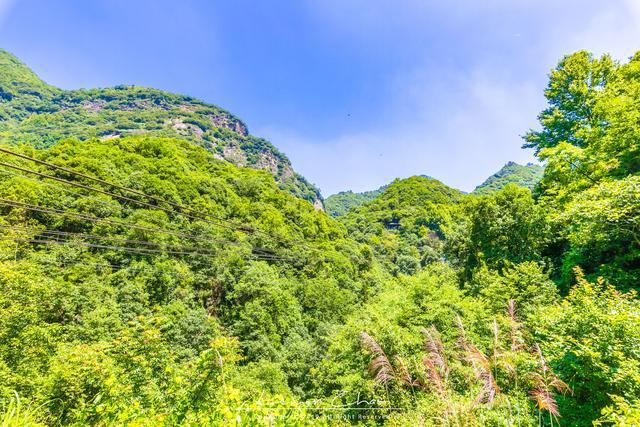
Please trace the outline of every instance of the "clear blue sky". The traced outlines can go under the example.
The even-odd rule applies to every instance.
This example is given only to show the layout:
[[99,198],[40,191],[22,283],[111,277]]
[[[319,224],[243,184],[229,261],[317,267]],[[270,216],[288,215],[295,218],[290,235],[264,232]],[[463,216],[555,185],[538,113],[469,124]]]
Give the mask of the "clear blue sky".
[[531,153],[521,149],[520,135],[536,124],[535,116],[544,106],[543,92],[548,72],[563,54],[582,48],[624,59],[640,47],[640,0],[483,0],[438,1],[422,0],[271,0],[182,1],[104,0],[0,0],[0,46],[19,56],[49,83],[65,88],[112,86],[119,83],[139,84],[191,95],[226,108],[243,119],[255,135],[266,137],[290,157],[296,169],[321,188],[325,196],[348,188],[358,191],[376,188],[394,178],[426,173],[467,192],[509,160],[524,162],[532,160]]

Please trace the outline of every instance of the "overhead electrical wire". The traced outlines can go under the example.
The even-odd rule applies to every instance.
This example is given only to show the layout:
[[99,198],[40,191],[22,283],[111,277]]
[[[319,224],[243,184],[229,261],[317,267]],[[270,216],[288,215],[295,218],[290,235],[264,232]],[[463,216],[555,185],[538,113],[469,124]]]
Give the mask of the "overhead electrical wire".
[[13,207],[49,214],[74,217],[80,219],[92,222],[97,222],[122,227],[152,232],[163,233],[183,238],[199,240],[217,244],[227,244],[242,245],[242,243],[233,241],[207,238],[206,237],[183,233],[171,230],[157,228],[145,226],[88,215],[80,213],[52,208],[46,208],[9,199],[0,198],[0,204]]
[[[165,203],[178,209],[177,211],[154,205],[145,202],[90,186],[43,173],[1,161],[0,166],[6,167],[69,185],[154,209],[158,209],[168,213],[182,215],[189,218],[204,221],[214,225],[220,225],[209,221],[201,215],[193,215],[184,211],[195,212],[191,209],[181,205],[152,196],[140,191],[116,184],[76,171],[2,148],[0,148],[0,152],[8,154],[43,165],[53,169],[59,170],[135,194],[140,195],[156,202]],[[20,207],[45,213],[74,216],[85,220],[108,223],[110,224],[156,232],[163,232],[181,237],[212,241],[199,236],[188,235],[171,231],[138,226],[72,212],[53,209],[40,208],[32,205],[23,204],[19,202],[0,199],[11,206]],[[246,226],[237,224],[231,221],[209,215],[219,221],[225,222],[233,226],[222,225],[223,227],[246,232],[259,233],[284,243],[281,239],[266,232]],[[23,174],[1,170],[0,172],[22,177],[31,181],[41,183],[81,197],[88,197],[88,195],[75,192],[66,188],[31,178]],[[273,250],[254,246],[251,252],[262,256],[277,257]],[[113,207],[122,208],[121,204],[115,204],[99,199],[94,200],[100,203]],[[241,245],[240,242],[218,240],[215,243]],[[278,257],[283,259],[296,260],[291,258]],[[308,247],[302,243],[307,250]],[[287,244],[292,243],[287,240]]]
[[[195,256],[210,256],[215,254],[191,251],[164,250],[160,249],[149,249],[125,246],[105,245],[98,244],[81,241],[72,241],[60,239],[53,239],[25,238],[6,236],[0,236],[0,240],[8,240],[20,243],[25,243],[51,245],[62,245],[69,244],[98,249],[121,251],[141,255],[164,254],[178,255]],[[248,255],[241,258],[274,261],[286,261],[286,259],[265,256],[253,255]]]
[[[192,209],[182,205],[150,195],[138,190],[123,186],[64,167],[9,150],[0,147],[0,152],[7,154],[45,166],[49,168],[59,170],[96,182],[124,191],[144,197],[157,203],[164,203],[179,210],[177,211],[165,208],[161,206],[151,204],[86,185],[67,180],[27,169],[14,165],[2,162],[0,165],[24,171],[28,173],[33,173],[42,177],[54,180],[107,195],[155,209],[159,209],[171,214],[180,214],[189,218],[209,222],[208,217],[212,218],[219,222],[218,224],[214,224],[241,231],[263,235],[284,244],[290,244],[292,243],[272,234],[256,228],[241,224],[210,214],[205,214],[206,217]],[[220,221],[229,225],[219,225]],[[305,244],[301,242],[297,243],[301,245]]]
[[[92,222],[101,223],[123,227],[127,227],[144,231],[163,233],[179,237],[190,239],[195,239],[210,243],[221,244],[230,244],[242,247],[242,243],[238,242],[216,239],[205,238],[201,236],[186,234],[169,230],[131,224],[99,217],[95,217],[79,213],[50,208],[45,208],[12,200],[0,198],[0,205],[4,205],[28,210],[38,212],[63,216],[69,216]],[[256,247],[252,247],[252,253],[265,258],[289,261],[299,261],[299,259],[288,257],[280,257],[271,251],[267,249]]]
[[81,241],[73,241],[52,239],[46,240],[34,238],[15,238],[14,236],[13,240],[17,242],[30,243],[53,244],[69,244],[83,246],[92,248],[116,250],[139,254],[161,254],[184,255],[211,255],[198,252],[168,250],[156,249],[136,248],[123,246],[103,245]]
[[231,226],[217,223],[198,217],[191,216],[191,215],[165,208],[160,206],[154,205],[125,196],[99,189],[94,187],[60,178],[29,169],[23,168],[19,166],[4,162],[0,162],[0,166],[7,167],[24,172],[33,174],[43,178],[53,180],[90,191],[116,198],[124,201],[137,204],[148,208],[160,210],[174,215],[176,214],[185,216],[191,219],[201,220],[216,226],[220,226],[232,230],[238,230]]
[[[145,269],[149,267],[148,265],[143,265],[133,264],[131,265],[115,264],[109,262],[105,263],[89,263],[78,261],[67,261],[42,258],[35,259],[29,258],[25,258],[17,261],[35,261],[42,263],[58,266],[63,266],[67,267],[72,266],[77,266],[104,269],[110,269],[115,272],[120,271]],[[5,260],[0,260],[0,262],[16,262],[12,259],[3,259]],[[0,240],[12,240],[1,237]],[[255,258],[245,258],[242,259],[249,259],[253,260]]]
[[[131,269],[137,268],[141,268],[141,266],[129,266],[118,264],[107,263],[103,264],[99,263],[87,263],[79,261],[67,261],[48,259],[44,258],[32,259],[30,258],[26,260],[32,261],[36,261],[42,263],[49,264],[57,266],[63,266],[67,267],[72,266],[77,266],[88,267],[96,269],[110,269],[114,271],[118,271],[130,268]],[[4,262],[11,260],[2,260]]]
[[[90,197],[89,195],[80,193],[72,190],[65,187],[41,180],[36,179],[20,173],[6,170],[0,169],[0,174],[4,174],[16,177],[30,181],[36,183],[40,185],[44,185],[54,189],[62,191],[75,196],[83,198]],[[123,205],[110,201],[99,198],[94,198],[91,202],[96,202],[104,205],[110,207],[117,209],[122,209]]]
[[[3,170],[0,169],[0,173],[16,176],[37,183],[46,185],[52,188],[58,189],[80,197],[88,197],[88,195],[79,193],[61,186],[31,178],[26,175],[14,172]],[[95,199],[91,201],[96,201],[110,207],[120,209],[122,205],[113,203],[100,199]],[[252,251],[257,253],[270,254],[274,254],[273,250],[253,246]],[[242,243],[228,240],[224,240],[216,239],[215,243],[227,244],[242,245]],[[194,236],[187,236],[190,237],[202,239],[202,237]],[[210,238],[205,240],[212,242]],[[163,230],[157,229],[158,233]],[[169,234],[173,234],[171,231]],[[64,212],[71,213],[66,211]]]
[[[81,233],[52,230],[31,228],[16,226],[8,226],[0,225],[0,228],[37,233],[38,234],[42,234],[66,237],[76,237],[90,239],[116,241],[127,244],[139,244],[147,246],[151,246],[172,248],[176,248],[177,246],[170,245],[158,242],[129,239],[123,239],[115,237],[94,235]],[[180,247],[184,250],[203,251],[214,254],[216,252],[209,248],[189,247]]]

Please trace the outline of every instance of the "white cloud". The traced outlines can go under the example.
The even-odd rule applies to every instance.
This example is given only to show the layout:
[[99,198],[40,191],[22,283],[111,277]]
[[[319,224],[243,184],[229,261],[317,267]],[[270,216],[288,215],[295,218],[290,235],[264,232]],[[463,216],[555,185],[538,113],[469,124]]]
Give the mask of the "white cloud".
[[528,84],[513,85],[494,78],[485,70],[476,70],[468,76],[461,76],[450,84],[458,89],[453,92],[443,91],[439,85],[418,78],[405,80],[407,85],[401,91],[416,94],[412,106],[414,117],[382,130],[344,134],[328,140],[319,140],[280,129],[259,129],[258,133],[272,140],[290,156],[295,167],[313,182],[320,185],[325,195],[348,189],[359,191],[369,190],[385,184],[397,177],[405,177],[418,174],[428,174],[452,186],[469,191],[509,160],[524,162],[532,160],[531,154],[520,149],[521,142],[519,135],[534,124],[536,112],[540,110],[541,98],[538,89]]
[[596,5],[588,5],[585,9],[587,13],[583,12],[568,30],[561,28],[553,29],[553,36],[547,40],[550,47],[549,51],[557,54],[562,54],[577,50],[584,49],[591,51],[598,55],[606,53],[610,53],[613,57],[622,60],[628,58],[640,49],[640,1],[636,0],[607,1]]
[[[353,0],[315,2],[313,11],[329,29],[330,37],[343,38],[371,50],[398,43],[394,32],[419,36],[431,26],[443,26],[443,31],[434,35],[452,43],[446,58],[434,57],[427,47],[413,52],[417,59],[411,68],[403,68],[385,82],[384,92],[389,94],[384,122],[353,132],[342,132],[323,140],[288,129],[258,129],[257,133],[269,138],[289,155],[298,170],[321,187],[325,195],[348,189],[359,191],[368,190],[387,183],[394,178],[426,173],[467,192],[509,160],[525,162],[533,159],[531,152],[521,149],[521,135],[536,124],[536,117],[545,104],[543,94],[547,73],[563,55],[583,48],[597,53],[610,52],[617,58],[624,59],[640,48],[640,0],[624,0],[605,2],[573,1],[555,2],[496,0],[482,3],[466,0],[444,4],[419,1]],[[466,43],[471,51],[457,53]],[[481,37],[486,46],[476,42]]]

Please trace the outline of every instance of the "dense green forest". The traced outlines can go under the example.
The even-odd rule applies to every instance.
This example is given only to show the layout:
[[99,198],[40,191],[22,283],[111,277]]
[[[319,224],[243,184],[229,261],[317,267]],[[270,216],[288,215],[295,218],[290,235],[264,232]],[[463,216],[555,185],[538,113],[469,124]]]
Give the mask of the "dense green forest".
[[522,187],[527,188],[533,191],[542,178],[543,174],[543,166],[532,164],[531,163],[524,166],[518,164],[514,162],[509,162],[504,166],[500,170],[474,189],[473,193],[479,195],[484,195],[502,189],[512,183]]
[[[640,53],[624,63],[578,51],[563,58],[550,74],[539,129],[527,132],[524,146],[533,149],[544,166],[543,176],[531,191],[538,169],[507,168],[484,185],[486,190],[467,195],[431,178],[418,176],[395,181],[365,200],[347,193],[326,214],[268,171],[245,168],[221,159],[217,144],[233,132],[232,140],[256,141],[225,127],[238,119],[198,101],[140,88],[69,92],[47,86],[5,53],[0,78],[0,233],[0,420],[6,426],[77,425],[360,425],[525,426],[640,425],[640,110]],[[163,127],[165,117],[175,117],[175,102],[184,102],[229,118],[225,125],[208,129],[217,147]],[[140,108],[135,105],[167,101],[172,108]],[[97,108],[94,104],[112,106],[86,115],[79,110]],[[119,124],[146,132],[119,132]]]
[[378,197],[340,218],[341,222],[346,226],[351,237],[371,248],[378,259],[385,265],[385,269],[394,274],[400,273],[413,274],[421,267],[439,259],[442,253],[443,226],[451,220],[451,212],[463,197],[462,193],[445,185],[439,181],[429,177],[416,176],[401,180],[396,180],[383,190]]
[[359,193],[356,193],[352,191],[346,191],[334,194],[326,198],[324,202],[325,210],[330,216],[335,217],[341,216],[352,210],[361,206],[365,203],[372,200],[382,192],[386,187],[386,185],[376,190],[367,191]]
[[[498,171],[492,175],[474,189],[473,194],[478,195],[485,195],[502,189],[509,184],[513,184],[533,191],[542,178],[543,174],[543,167],[539,165],[529,164],[523,166],[513,162],[509,162]],[[361,206],[379,196],[388,186],[386,185],[375,190],[358,193],[351,191],[346,191],[331,195],[324,200],[325,211],[331,216],[335,217],[339,217],[356,210]],[[422,174],[420,178],[431,178]]]

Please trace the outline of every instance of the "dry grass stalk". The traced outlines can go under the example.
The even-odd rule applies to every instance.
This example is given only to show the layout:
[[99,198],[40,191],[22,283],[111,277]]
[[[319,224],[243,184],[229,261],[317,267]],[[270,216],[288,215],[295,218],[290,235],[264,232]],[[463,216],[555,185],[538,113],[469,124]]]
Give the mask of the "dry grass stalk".
[[404,361],[399,355],[395,355],[394,358],[396,369],[400,380],[403,384],[412,388],[418,384],[417,380],[413,379]]
[[531,376],[535,386],[530,392],[531,399],[534,400],[536,406],[540,411],[547,410],[551,416],[557,419],[561,416],[558,407],[557,402],[553,393],[563,393],[571,392],[570,387],[553,373],[542,354],[540,348],[536,343],[536,347],[540,360],[541,373],[531,373]]
[[466,332],[462,320],[460,316],[456,316],[456,324],[458,328],[458,339],[456,343],[459,349],[463,350],[465,352],[468,350],[470,343],[466,335]]
[[500,390],[494,377],[490,360],[487,356],[474,345],[470,344],[467,351],[466,359],[472,366],[477,379],[483,385],[476,400],[479,403],[492,403]]
[[363,331],[360,335],[363,347],[372,353],[376,357],[370,362],[369,369],[369,373],[374,379],[376,383],[384,385],[391,381],[395,378],[395,372],[393,367],[382,348],[370,335]]
[[425,344],[426,354],[423,358],[422,361],[431,388],[435,389],[436,393],[442,397],[447,394],[446,385],[449,372],[449,368],[444,353],[444,347],[439,334],[436,328],[432,326],[431,328],[423,330],[425,337]]
[[[472,365],[476,378],[483,385],[476,400],[479,403],[492,403],[500,390],[492,372],[492,364],[488,357],[481,351],[467,338],[463,323],[458,315],[457,321],[459,332],[458,345],[465,353],[465,359]],[[498,332],[496,323],[494,323],[494,339],[497,340]]]
[[521,332],[522,326],[519,321],[517,317],[516,304],[515,300],[510,299],[508,303],[507,313],[508,315],[510,325],[510,329],[511,351],[518,351],[524,349],[524,340]]

